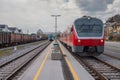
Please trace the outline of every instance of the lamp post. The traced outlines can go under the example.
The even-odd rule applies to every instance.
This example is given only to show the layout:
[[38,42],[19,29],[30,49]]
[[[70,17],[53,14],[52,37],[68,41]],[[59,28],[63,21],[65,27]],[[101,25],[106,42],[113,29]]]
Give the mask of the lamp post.
[[52,15],[50,16],[55,17],[55,42],[57,39],[57,17],[60,17],[62,15]]

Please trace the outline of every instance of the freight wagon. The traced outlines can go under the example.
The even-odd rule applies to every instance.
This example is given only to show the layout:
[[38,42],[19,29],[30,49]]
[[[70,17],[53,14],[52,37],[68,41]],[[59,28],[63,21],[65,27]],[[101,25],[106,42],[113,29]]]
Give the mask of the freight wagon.
[[0,32],[0,47],[9,46],[13,45],[26,43],[36,41],[36,34],[33,35],[25,34],[14,33],[8,32]]

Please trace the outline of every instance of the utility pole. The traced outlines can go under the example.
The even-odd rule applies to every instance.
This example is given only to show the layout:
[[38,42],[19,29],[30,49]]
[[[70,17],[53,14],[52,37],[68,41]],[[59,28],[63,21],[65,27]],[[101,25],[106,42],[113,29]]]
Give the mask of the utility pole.
[[57,17],[60,17],[62,15],[50,15],[55,18],[55,41],[53,45],[53,51],[52,49],[51,59],[54,60],[58,60],[62,59],[62,56],[60,52],[59,45],[57,41]]
[[52,15],[50,16],[55,17],[55,42],[57,39],[57,17],[60,17],[62,15]]

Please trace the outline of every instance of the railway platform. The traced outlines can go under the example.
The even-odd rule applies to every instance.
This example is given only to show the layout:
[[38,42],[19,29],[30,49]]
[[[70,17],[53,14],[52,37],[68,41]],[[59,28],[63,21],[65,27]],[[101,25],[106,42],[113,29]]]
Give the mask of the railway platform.
[[[29,69],[28,67],[26,71],[24,71],[24,73],[17,79],[20,80],[66,80],[64,75],[65,73],[63,72],[63,68],[61,62],[61,60],[52,60],[51,57],[51,49],[53,45],[54,42],[52,42],[37,58],[29,67]],[[68,61],[67,63],[69,64],[67,64],[72,75],[74,80],[94,80],[94,79],[80,64],[76,61],[78,60],[73,59],[75,58],[71,56],[73,55],[69,54],[69,52],[62,46],[63,45],[59,43],[61,48],[62,48],[62,51],[65,56],[66,54],[67,61]]]

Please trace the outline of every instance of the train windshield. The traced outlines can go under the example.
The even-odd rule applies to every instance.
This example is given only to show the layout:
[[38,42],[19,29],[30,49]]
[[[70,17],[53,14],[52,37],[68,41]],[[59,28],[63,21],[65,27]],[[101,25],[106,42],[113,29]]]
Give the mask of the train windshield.
[[88,24],[77,25],[76,23],[76,30],[78,34],[79,37],[98,37],[102,36],[103,26],[98,24],[92,24],[86,25]]

